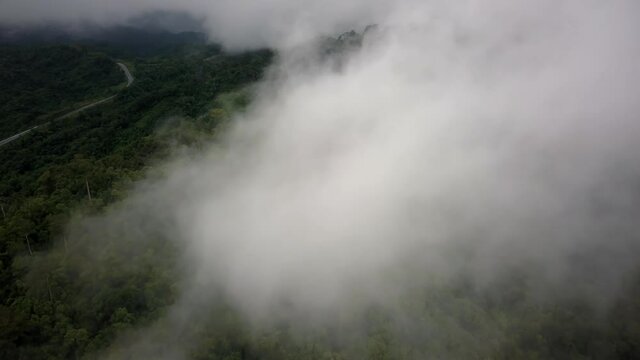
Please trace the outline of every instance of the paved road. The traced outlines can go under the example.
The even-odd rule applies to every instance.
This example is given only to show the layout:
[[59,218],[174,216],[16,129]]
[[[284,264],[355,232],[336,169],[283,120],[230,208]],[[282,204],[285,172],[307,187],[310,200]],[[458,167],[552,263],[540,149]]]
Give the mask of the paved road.
[[[63,119],[71,116],[88,109],[104,103],[110,101],[118,95],[114,95],[109,97],[92,103],[79,108],[55,119],[52,121]],[[16,134],[2,140],[0,140],[0,147],[9,143],[25,135],[38,128],[47,124],[49,124],[45,123],[33,127],[29,129]],[[127,88],[134,82],[135,78],[131,74],[129,70],[125,64],[118,62],[117,64],[123,71],[127,79]]]
[[27,134],[33,130],[37,129],[40,126],[36,126],[32,128],[14,135],[5,139],[0,141],[0,146],[2,146],[15,140],[21,137],[22,136]]
[[125,74],[125,75],[127,78],[127,84],[126,86],[128,87],[133,83],[135,79],[134,78],[131,74],[129,70],[125,64],[123,63],[118,62],[117,65],[122,69]]

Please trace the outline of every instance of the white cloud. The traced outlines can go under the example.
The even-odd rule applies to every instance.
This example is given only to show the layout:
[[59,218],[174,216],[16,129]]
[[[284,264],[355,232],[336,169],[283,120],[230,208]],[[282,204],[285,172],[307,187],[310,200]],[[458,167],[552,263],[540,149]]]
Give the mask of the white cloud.
[[[213,149],[199,161],[179,161],[168,180],[147,196],[176,197],[175,211],[194,272],[230,293],[241,307],[259,313],[284,298],[303,308],[327,308],[349,296],[354,288],[360,288],[375,299],[399,284],[382,284],[387,269],[441,262],[440,248],[464,243],[478,254],[470,265],[483,278],[506,262],[530,261],[544,263],[550,277],[561,279],[567,256],[604,245],[602,284],[633,262],[618,259],[616,266],[607,266],[617,255],[622,257],[638,234],[631,220],[638,210],[637,203],[625,197],[635,195],[639,103],[635,100],[640,72],[635,64],[638,54],[632,2],[617,1],[607,6],[594,2],[544,2],[533,5],[500,1],[484,2],[468,1],[463,4],[407,2],[388,15],[382,37],[368,44],[345,64],[341,71],[320,67],[304,70],[288,67],[291,54],[284,50],[279,74],[287,75],[264,86],[253,107],[228,136],[226,150]],[[598,213],[600,206],[609,209],[607,218]]]

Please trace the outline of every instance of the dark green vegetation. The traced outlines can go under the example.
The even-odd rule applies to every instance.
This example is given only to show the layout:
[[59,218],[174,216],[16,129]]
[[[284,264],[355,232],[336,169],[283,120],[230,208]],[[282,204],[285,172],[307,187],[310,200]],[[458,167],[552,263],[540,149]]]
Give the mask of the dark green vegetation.
[[44,122],[67,111],[79,106],[82,102],[115,94],[115,86],[122,84],[122,73],[115,63],[102,53],[97,53],[81,47],[61,46],[53,46],[41,48],[8,46],[0,46],[0,110],[0,139]]
[[[64,244],[64,227],[76,210],[89,215],[120,198],[131,181],[140,177],[146,165],[167,155],[168,143],[192,145],[222,124],[230,107],[244,106],[246,95],[240,88],[259,79],[273,56],[268,50],[236,55],[224,55],[214,46],[202,46],[159,58],[135,58],[127,60],[137,80],[131,87],[122,90],[114,100],[70,118],[55,121],[0,149],[0,202],[2,209],[0,216],[0,359],[65,359],[91,352],[108,345],[120,328],[154,316],[157,310],[172,301],[173,293],[166,278],[172,267],[158,262],[153,247],[148,248],[143,260],[120,253],[114,249],[100,249],[109,260],[104,267],[88,266],[89,271],[78,272],[78,264],[95,262],[87,253],[90,249],[74,244],[67,244],[74,252],[56,254],[55,244]],[[56,113],[63,107],[105,94],[105,85],[111,86],[124,84],[124,75],[108,57],[81,47],[58,46],[42,48],[15,48],[3,52],[3,74],[33,73],[33,82],[13,79],[9,90],[1,94],[12,102],[2,120],[6,131],[24,128],[25,123],[35,124],[34,115]],[[62,83],[55,72],[65,72],[74,75]],[[126,266],[135,262],[150,264],[143,269]],[[224,92],[223,103],[213,101]],[[56,101],[45,99],[54,92]],[[26,119],[20,124],[15,124],[16,119]],[[92,194],[89,201],[87,183]],[[38,96],[45,98],[34,103]]]
[[[129,344],[117,340],[120,335],[136,340],[140,328],[156,347],[151,353],[170,357],[172,344],[182,343],[191,359],[393,359],[397,358],[510,359],[635,359],[640,353],[640,285],[635,278],[628,279],[629,291],[602,311],[580,296],[568,296],[560,301],[543,302],[530,294],[527,275],[511,270],[491,285],[478,290],[468,274],[415,286],[411,292],[400,295],[399,304],[393,311],[379,306],[345,310],[325,326],[298,328],[286,322],[255,329],[225,299],[205,304],[188,328],[174,331],[170,320],[161,320],[179,295],[180,270],[175,261],[177,250],[166,234],[150,232],[152,238],[140,238],[125,215],[113,220],[117,227],[109,228],[91,218],[118,204],[133,183],[144,176],[156,161],[167,157],[172,146],[197,147],[214,137],[231,112],[244,107],[251,98],[245,86],[259,79],[273,56],[268,50],[236,55],[221,54],[217,47],[190,44],[161,56],[125,59],[137,80],[130,88],[122,88],[115,100],[70,118],[54,122],[0,149],[0,282],[0,359],[63,359],[107,357],[112,358],[155,358],[131,354]],[[24,61],[25,53],[38,58],[38,48],[16,49],[1,53],[7,63],[28,72],[37,65],[43,75],[31,89],[53,89],[60,79],[48,76],[50,67],[76,73],[59,93],[58,103],[32,103],[34,96],[26,90],[22,97],[11,97],[12,107],[2,121],[13,127],[15,119],[32,119],[25,109],[41,116],[57,113],[56,104],[72,105],[121,88],[125,78],[109,58],[88,48],[63,46],[46,49],[78,58],[65,60],[78,64],[104,64],[105,73],[82,65],[67,68],[58,61]],[[77,215],[88,219],[73,229],[75,236],[66,238],[65,225]],[[100,239],[91,239],[91,234],[104,234]]]

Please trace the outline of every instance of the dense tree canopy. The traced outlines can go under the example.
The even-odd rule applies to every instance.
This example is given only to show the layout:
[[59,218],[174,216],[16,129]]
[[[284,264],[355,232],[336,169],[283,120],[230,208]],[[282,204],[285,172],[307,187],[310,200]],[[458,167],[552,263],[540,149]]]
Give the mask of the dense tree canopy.
[[[8,84],[3,91],[3,109],[9,116],[3,119],[5,135],[54,119],[56,115],[97,96],[119,93],[114,100],[71,117],[53,121],[22,138],[4,146],[0,152],[0,195],[3,217],[0,227],[0,270],[3,322],[0,326],[2,358],[67,358],[104,347],[118,331],[152,315],[161,307],[171,302],[171,264],[158,264],[151,248],[145,254],[149,261],[149,271],[125,270],[130,259],[115,252],[108,256],[119,264],[110,263],[98,273],[76,273],[78,262],[87,261],[82,252],[92,250],[87,248],[71,253],[58,253],[54,245],[66,244],[63,235],[68,219],[78,210],[90,214],[122,197],[131,181],[140,177],[146,165],[168,154],[168,143],[192,144],[212,133],[227,117],[232,108],[246,103],[246,92],[239,90],[244,86],[259,79],[272,56],[268,50],[236,55],[221,54],[216,46],[206,46],[157,58],[134,58],[126,60],[138,79],[130,88],[118,87],[124,83],[124,75],[108,56],[85,48],[69,46],[50,47],[14,47],[2,52],[2,82]],[[12,78],[20,74],[29,74],[29,79],[17,81]],[[148,287],[150,292],[140,299],[140,288]],[[159,243],[159,251],[167,255],[166,244]],[[114,265],[123,271],[111,272]]]

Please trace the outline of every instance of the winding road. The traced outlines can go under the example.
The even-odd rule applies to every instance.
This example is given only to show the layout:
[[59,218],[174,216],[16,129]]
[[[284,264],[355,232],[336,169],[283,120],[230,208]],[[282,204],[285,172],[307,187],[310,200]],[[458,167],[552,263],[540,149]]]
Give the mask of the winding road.
[[[51,121],[60,120],[72,116],[78,113],[109,101],[117,96],[117,94],[106,98],[102,99],[79,108],[63,115]],[[36,129],[49,123],[49,122],[32,127],[33,128],[20,132],[2,140],[0,140],[0,147],[5,145],[27,134]],[[135,79],[130,72],[127,66],[123,63],[117,61],[117,64],[121,69],[124,73],[127,79],[127,83],[126,87],[129,87],[133,83]]]
[[127,84],[126,86],[128,87],[133,83],[135,79],[134,78],[130,72],[128,68],[124,63],[118,62],[117,63],[117,64],[122,70],[124,72],[127,79]]

